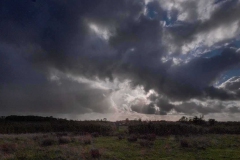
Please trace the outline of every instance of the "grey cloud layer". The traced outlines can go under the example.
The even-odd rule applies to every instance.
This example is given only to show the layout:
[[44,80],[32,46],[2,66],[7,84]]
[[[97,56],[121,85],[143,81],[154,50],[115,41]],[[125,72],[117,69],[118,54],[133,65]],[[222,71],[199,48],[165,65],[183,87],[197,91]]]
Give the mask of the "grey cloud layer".
[[[2,0],[0,4],[0,44],[0,90],[1,110],[15,110],[24,111],[31,110],[39,112],[65,112],[69,113],[76,112],[82,113],[91,112],[105,113],[115,111],[108,95],[112,94],[109,90],[94,88],[85,83],[79,83],[60,75],[60,84],[49,80],[49,73],[53,68],[61,73],[85,77],[91,79],[97,77],[101,79],[109,78],[110,80],[117,78],[121,80],[130,79],[133,86],[143,85],[146,91],[152,89],[167,98],[155,100],[150,98],[151,103],[141,107],[135,105],[131,107],[133,111],[151,114],[156,114],[154,103],[160,108],[159,114],[166,114],[172,109],[181,112],[190,113],[191,107],[203,113],[214,112],[201,107],[197,107],[193,104],[185,103],[187,107],[181,106],[176,107],[168,101],[186,101],[194,98],[198,99],[239,100],[238,95],[221,88],[217,88],[212,85],[223,72],[239,64],[240,56],[235,49],[226,49],[219,55],[211,58],[195,57],[189,62],[178,65],[174,65],[173,61],[164,62],[160,59],[168,55],[169,46],[181,46],[194,40],[196,34],[214,29],[220,26],[225,26],[239,20],[238,14],[240,9],[239,1],[229,1],[222,4],[213,12],[208,20],[204,21],[198,20],[194,22],[182,22],[171,27],[166,27],[159,21],[164,21],[168,12],[161,6],[162,2],[155,1],[151,2],[146,6],[143,0],[121,0],[117,1],[99,0],[74,0],[70,1],[58,0],[43,0],[34,2],[30,0]],[[91,24],[107,30],[109,35],[108,41],[102,38],[90,28]],[[198,6],[195,2],[186,1],[186,8]],[[197,19],[197,13],[191,10],[192,19]],[[177,17],[179,11],[172,9],[171,14]],[[166,34],[173,38],[165,40]],[[171,56],[181,55],[181,51]],[[218,110],[217,106],[212,110]],[[156,16],[151,15],[156,12]]]

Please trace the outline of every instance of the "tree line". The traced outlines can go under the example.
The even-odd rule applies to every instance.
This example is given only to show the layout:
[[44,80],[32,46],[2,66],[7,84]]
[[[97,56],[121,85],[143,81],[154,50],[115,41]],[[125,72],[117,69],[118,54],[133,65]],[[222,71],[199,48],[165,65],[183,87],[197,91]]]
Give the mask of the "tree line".
[[183,116],[183,117],[179,119],[180,120],[176,122],[158,121],[152,121],[147,123],[141,122],[129,125],[129,133],[132,134],[146,134],[153,133],[160,136],[169,135],[185,135],[194,134],[192,135],[201,134],[240,134],[240,122],[219,122],[214,119],[209,119],[208,121],[204,120],[204,116],[197,117],[197,116],[190,118]]
[[2,117],[0,119],[0,133],[3,134],[8,134],[13,133],[17,134],[24,133],[36,133],[57,132],[70,132],[83,133],[81,134],[88,133],[92,133],[96,132],[100,134],[106,134],[112,130],[112,125],[110,122],[102,121],[103,122],[97,121],[79,121],[69,120],[57,118],[50,117],[32,116],[22,116],[10,115],[12,116]]

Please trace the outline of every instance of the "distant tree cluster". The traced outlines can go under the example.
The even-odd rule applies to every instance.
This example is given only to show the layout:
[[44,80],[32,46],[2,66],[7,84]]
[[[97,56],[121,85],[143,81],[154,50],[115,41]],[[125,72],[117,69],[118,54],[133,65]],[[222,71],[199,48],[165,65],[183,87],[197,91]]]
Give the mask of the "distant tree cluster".
[[129,125],[129,133],[134,134],[142,134],[153,133],[160,136],[169,135],[183,135],[194,134],[192,135],[199,134],[204,134],[208,133],[213,134],[240,134],[240,122],[218,122],[214,119],[210,119],[207,121],[204,120],[204,116],[189,118],[183,116],[176,122],[158,121],[154,121],[146,123],[141,123],[133,124]]
[[51,117],[29,116],[8,116],[6,117],[2,117],[0,121],[0,133],[2,134],[17,133],[15,134],[22,133],[33,133],[60,132],[79,132],[83,133],[85,132],[92,133],[97,132],[101,134],[105,134],[111,131],[112,129],[112,124],[109,123],[105,121],[106,122],[86,121],[76,121],[63,119],[59,119]]

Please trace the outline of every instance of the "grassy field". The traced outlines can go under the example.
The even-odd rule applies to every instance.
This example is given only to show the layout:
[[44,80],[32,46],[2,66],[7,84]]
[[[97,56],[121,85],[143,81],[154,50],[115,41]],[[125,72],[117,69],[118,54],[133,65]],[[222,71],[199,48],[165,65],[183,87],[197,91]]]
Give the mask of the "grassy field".
[[69,133],[68,135],[64,135],[60,138],[55,135],[57,134],[33,134],[11,135],[0,135],[0,160],[15,160],[19,159],[26,160],[65,160],[76,160],[93,159],[91,155],[91,149],[98,149],[101,155],[100,159],[107,160],[175,160],[215,160],[227,159],[225,160],[236,159],[240,159],[240,135],[211,135],[193,136],[183,137],[175,136],[159,137],[147,145],[140,145],[143,143],[148,141],[139,139],[135,142],[130,142],[127,140],[127,136],[120,141],[117,136],[99,137],[94,138],[88,135],[86,136],[73,135]]

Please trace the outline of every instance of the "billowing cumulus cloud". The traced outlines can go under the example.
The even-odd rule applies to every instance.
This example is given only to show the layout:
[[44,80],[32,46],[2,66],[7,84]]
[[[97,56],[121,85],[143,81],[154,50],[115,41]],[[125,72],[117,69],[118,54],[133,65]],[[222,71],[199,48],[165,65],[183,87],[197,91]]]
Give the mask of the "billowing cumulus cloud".
[[198,1],[184,0],[175,1],[153,0],[121,0],[117,1],[99,0],[74,0],[70,1],[60,0],[38,0],[34,1],[28,0],[10,0],[0,2],[0,29],[1,33],[0,40],[0,111],[13,113],[13,111],[25,113],[80,114],[79,115],[97,113],[102,114],[125,113],[134,115],[138,113],[150,115],[187,114],[207,114],[238,113],[240,93],[239,88],[239,75],[227,75],[230,79],[221,79],[233,69],[238,71],[240,63],[239,49],[240,45],[239,35],[240,31],[240,4],[238,0],[202,0]]

